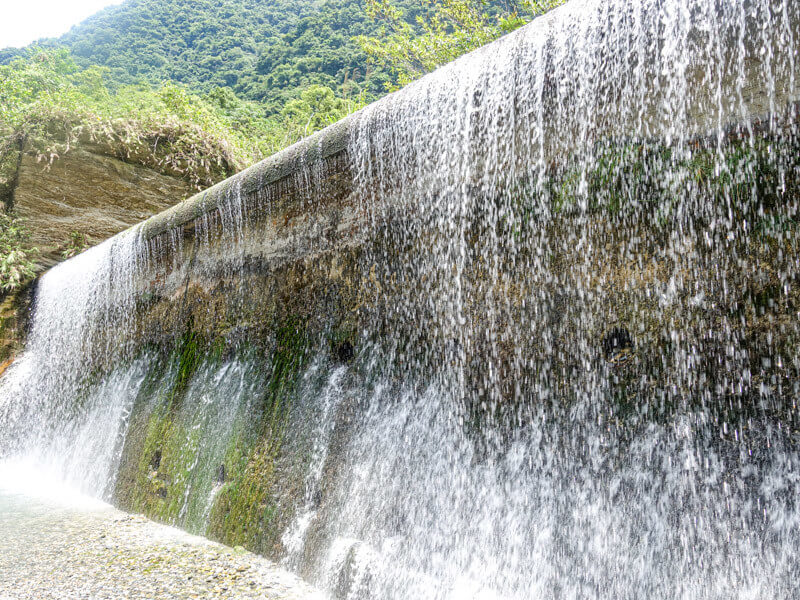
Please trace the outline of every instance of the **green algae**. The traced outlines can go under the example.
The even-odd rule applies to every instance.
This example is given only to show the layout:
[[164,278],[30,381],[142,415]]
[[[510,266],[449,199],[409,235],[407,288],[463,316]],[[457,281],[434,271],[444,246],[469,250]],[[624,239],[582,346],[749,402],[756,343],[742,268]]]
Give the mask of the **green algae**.
[[[177,525],[227,543],[274,555],[278,550],[280,535],[292,513],[289,507],[280,503],[280,497],[293,485],[284,478],[278,460],[282,450],[288,419],[303,371],[307,367],[312,338],[304,321],[299,317],[290,317],[275,325],[273,339],[265,346],[243,346],[228,348],[217,340],[209,341],[189,328],[166,357],[160,361],[150,376],[153,382],[135,408],[116,493],[117,500],[125,509],[143,513],[160,521]],[[210,387],[208,379],[224,369],[231,354],[238,362],[249,366],[242,376],[253,384],[252,398],[229,399],[231,403],[239,402],[235,416],[227,415],[227,430],[219,430],[225,403],[212,410],[197,396],[204,387]]]
[[229,445],[225,463],[231,478],[220,490],[210,516],[208,535],[229,545],[240,545],[258,552],[275,555],[278,551],[280,533],[291,512],[291,507],[279,507],[279,495],[275,489],[279,475],[277,460],[283,444],[288,417],[298,386],[301,373],[307,363],[311,339],[301,320],[291,316],[275,328],[275,343],[270,362],[271,367],[261,404],[259,432],[255,440],[238,437]]

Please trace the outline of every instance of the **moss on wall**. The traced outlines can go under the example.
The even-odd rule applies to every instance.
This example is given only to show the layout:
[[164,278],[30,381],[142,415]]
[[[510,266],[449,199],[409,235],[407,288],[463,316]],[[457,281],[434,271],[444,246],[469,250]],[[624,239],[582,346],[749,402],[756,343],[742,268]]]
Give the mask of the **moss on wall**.
[[[187,330],[169,356],[150,374],[154,385],[147,385],[132,415],[116,492],[116,501],[127,510],[139,512],[168,523],[180,525],[231,545],[240,545],[274,556],[279,550],[280,535],[293,515],[294,506],[280,499],[293,495],[299,483],[280,475],[277,463],[300,377],[307,363],[312,339],[304,320],[292,316],[274,325],[272,339],[260,346],[242,345],[227,347],[218,339],[210,343],[194,330]],[[213,419],[196,420],[181,409],[183,404],[190,412],[197,408],[190,397],[197,381],[204,382],[202,372],[213,372],[234,355],[256,365],[249,373],[257,378],[257,397],[243,408],[245,414],[226,431],[219,463],[198,468],[197,461],[202,458],[212,437],[221,433]],[[243,401],[232,397],[229,402]]]
[[[554,174],[546,191],[519,188],[492,200],[518,218],[493,221],[475,213],[460,279],[463,322],[452,325],[446,303],[453,276],[450,264],[419,260],[450,231],[439,231],[435,222],[405,229],[409,214],[394,214],[364,246],[344,237],[318,251],[318,230],[341,231],[336,207],[320,223],[304,224],[304,214],[256,215],[251,226],[271,242],[292,239],[291,247],[272,254],[257,247],[234,252],[224,231],[205,245],[184,242],[180,256],[164,256],[137,309],[137,342],[161,355],[131,417],[116,494],[119,505],[234,545],[241,545],[277,559],[283,554],[282,537],[304,495],[302,443],[294,447],[290,420],[311,355],[326,354],[332,364],[352,361],[360,352],[370,355],[370,368],[395,381],[421,381],[454,364],[463,375],[465,424],[477,440],[485,426],[513,428],[525,423],[531,398],[567,408],[574,395],[593,388],[611,406],[609,424],[624,435],[644,420],[664,418],[689,404],[706,402],[690,385],[702,377],[706,387],[721,386],[719,416],[739,420],[766,398],[784,412],[797,382],[799,282],[792,262],[800,254],[798,148],[791,139],[781,141],[779,164],[767,138],[756,143],[736,142],[727,147],[721,159],[716,148],[695,148],[685,154],[660,146],[626,144],[599,149],[584,189],[577,171],[566,168]],[[212,452],[212,422],[190,416],[202,379],[232,360],[252,361],[257,390]],[[602,342],[613,328],[625,328],[632,341],[624,360],[612,360]],[[725,373],[751,371],[748,389],[726,390]],[[190,239],[201,229],[196,224],[180,233]],[[691,373],[677,368],[690,354]],[[734,341],[735,360],[725,344]]]

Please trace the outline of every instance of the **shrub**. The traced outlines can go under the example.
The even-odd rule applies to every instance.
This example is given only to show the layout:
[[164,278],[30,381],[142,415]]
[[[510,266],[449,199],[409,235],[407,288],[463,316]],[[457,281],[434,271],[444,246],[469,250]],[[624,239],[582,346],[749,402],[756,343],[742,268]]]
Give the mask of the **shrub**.
[[27,247],[29,236],[23,221],[12,214],[0,212],[0,293],[4,294],[18,290],[35,275],[35,264],[33,259],[39,251],[35,248]]

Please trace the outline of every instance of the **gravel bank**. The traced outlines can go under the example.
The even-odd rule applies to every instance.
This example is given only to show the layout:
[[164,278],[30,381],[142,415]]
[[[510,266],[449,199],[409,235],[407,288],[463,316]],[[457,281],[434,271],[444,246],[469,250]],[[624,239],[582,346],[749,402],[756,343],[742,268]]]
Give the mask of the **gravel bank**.
[[14,496],[0,492],[0,600],[64,600],[81,599],[146,600],[220,599],[322,600],[326,597],[270,561],[241,549],[232,549],[137,516],[130,516],[106,506],[64,508],[22,496]]

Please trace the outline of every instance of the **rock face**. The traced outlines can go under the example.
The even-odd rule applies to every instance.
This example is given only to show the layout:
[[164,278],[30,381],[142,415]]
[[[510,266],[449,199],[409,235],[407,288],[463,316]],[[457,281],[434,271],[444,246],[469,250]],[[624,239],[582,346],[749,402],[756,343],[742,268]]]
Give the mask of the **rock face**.
[[42,264],[49,266],[61,258],[59,252],[68,243],[70,234],[75,232],[86,237],[90,243],[97,243],[167,208],[193,192],[188,182],[174,176],[164,175],[149,167],[127,163],[103,152],[103,148],[94,146],[79,146],[58,158],[50,165],[37,162],[34,156],[25,155],[21,162],[17,186],[14,193],[14,206],[19,216],[24,218],[32,235],[32,244],[42,250]]
[[22,349],[25,330],[27,329],[33,295],[33,285],[28,285],[19,291],[5,296],[0,304],[0,377],[13,360],[13,357]]
[[[192,193],[194,189],[188,182],[174,175],[164,174],[150,167],[126,162],[114,156],[112,150],[97,144],[83,142],[51,163],[38,162],[32,153],[26,153],[21,157],[13,191],[13,205],[18,216],[23,218],[31,235],[31,245],[40,250],[38,261],[42,268],[49,268],[65,258],[63,251],[70,247],[71,235],[89,244],[96,244],[164,210]],[[29,319],[33,284],[20,291],[0,298],[0,375],[22,347]],[[71,248],[76,252],[83,248]]]

